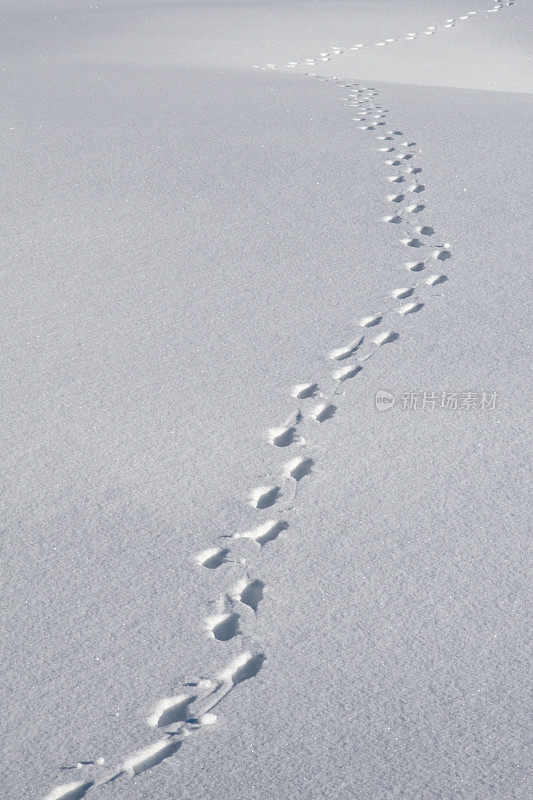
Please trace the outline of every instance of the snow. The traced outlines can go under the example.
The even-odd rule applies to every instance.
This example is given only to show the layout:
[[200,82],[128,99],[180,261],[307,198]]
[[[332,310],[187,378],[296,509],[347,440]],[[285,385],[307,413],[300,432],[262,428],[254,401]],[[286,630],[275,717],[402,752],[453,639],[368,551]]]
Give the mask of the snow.
[[[4,0],[1,15],[2,146],[4,282],[2,541],[2,797],[220,800],[526,798],[527,561],[527,269],[529,246],[527,130],[531,120],[530,7],[524,2],[471,8],[464,0],[391,0],[385,10],[369,0],[192,0]],[[464,395],[463,408],[411,407],[417,398],[445,393]],[[497,398],[483,409],[469,394]],[[378,408],[376,394],[395,401]]]

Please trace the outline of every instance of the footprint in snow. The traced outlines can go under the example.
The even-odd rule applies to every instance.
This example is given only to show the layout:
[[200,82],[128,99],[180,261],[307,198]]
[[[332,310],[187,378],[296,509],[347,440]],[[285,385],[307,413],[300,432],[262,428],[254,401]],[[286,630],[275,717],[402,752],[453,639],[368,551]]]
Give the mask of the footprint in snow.
[[267,657],[262,653],[255,655],[248,652],[239,656],[235,659],[223,670],[217,676],[220,681],[224,684],[228,684],[231,686],[236,686],[241,683],[256,676],[262,668]]
[[355,341],[349,345],[344,347],[337,348],[331,351],[328,356],[329,359],[339,361],[344,360],[352,356],[358,349],[364,340],[364,336]]
[[315,383],[306,383],[302,384],[298,384],[294,386],[291,393],[294,398],[299,399],[306,399],[310,398],[315,397],[318,391],[318,385]]
[[379,315],[371,315],[365,317],[360,320],[359,325],[361,327],[367,328],[376,326],[382,321],[382,317]]
[[401,314],[403,316],[413,313],[415,313],[423,307],[423,303],[415,301],[407,303],[397,309],[397,313]]
[[189,714],[189,706],[197,699],[197,695],[187,695],[181,694],[176,696],[165,698],[158,702],[153,712],[147,720],[147,724],[151,727],[156,728],[166,727],[181,722],[187,721]]
[[443,245],[445,246],[433,252],[433,258],[437,260],[443,261],[451,258],[451,253],[447,245]]
[[285,475],[292,478],[298,482],[304,477],[310,474],[314,465],[314,462],[312,458],[300,458],[296,457],[283,465],[283,470]]
[[249,539],[254,541],[262,547],[278,538],[279,534],[283,531],[289,528],[289,524],[283,520],[271,520],[267,520],[251,530],[238,533],[233,536],[234,539]]
[[315,407],[309,416],[317,421],[321,423],[333,417],[337,409],[335,405],[325,402]]
[[55,787],[46,796],[43,800],[82,800],[90,788],[94,785],[94,781],[89,781],[87,782],[73,782]]
[[400,299],[404,299],[412,295],[414,291],[414,289],[410,287],[404,287],[395,290],[391,293],[394,298]]
[[391,331],[387,331],[375,337],[374,342],[377,346],[381,346],[391,342],[395,341],[399,338],[399,334],[395,332]]
[[432,274],[426,278],[425,283],[430,286],[438,285],[447,281],[448,279],[446,275],[442,274]]
[[153,744],[135,754],[124,761],[121,767],[121,771],[131,776],[137,775],[157,765],[177,752],[183,742],[178,739],[174,739],[170,740],[167,738]]
[[207,617],[205,621],[205,626],[214,640],[226,642],[241,634],[240,627],[240,614],[232,612],[229,613],[221,613]]
[[[270,443],[277,447],[286,447],[300,440],[297,434],[296,428],[292,426],[280,427],[271,429],[268,433]],[[311,394],[306,396],[312,396]]]
[[412,248],[419,248],[424,246],[424,243],[417,238],[415,237],[408,237],[401,240],[401,242],[405,245]]
[[249,502],[252,507],[258,509],[263,509],[268,508],[275,504],[282,494],[279,486],[275,485],[270,487],[257,487],[250,492]]
[[362,370],[362,366],[358,365],[349,365],[341,369],[334,372],[332,376],[336,381],[342,382],[355,376]]
[[219,567],[227,561],[227,557],[230,552],[228,548],[219,548],[215,547],[203,551],[196,556],[197,563],[209,569],[215,569]]

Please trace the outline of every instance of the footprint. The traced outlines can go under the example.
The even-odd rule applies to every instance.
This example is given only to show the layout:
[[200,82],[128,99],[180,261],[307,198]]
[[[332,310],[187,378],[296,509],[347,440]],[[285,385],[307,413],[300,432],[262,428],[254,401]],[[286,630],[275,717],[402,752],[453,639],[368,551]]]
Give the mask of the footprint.
[[430,226],[421,226],[417,228],[417,230],[420,235],[427,236],[431,236],[435,234],[435,229]]
[[399,338],[399,334],[391,331],[387,331],[375,337],[374,342],[377,346],[381,346],[394,341]]
[[318,391],[318,385],[315,383],[306,383],[302,384],[298,384],[294,386],[291,392],[292,396],[297,399],[306,399],[310,398],[315,397]]
[[223,548],[211,548],[199,553],[196,557],[196,561],[201,565],[209,569],[215,569],[225,563],[230,552],[229,549]]
[[445,249],[441,249],[434,251],[433,256],[433,258],[442,261],[444,261],[450,258],[451,258],[451,252],[447,249],[443,248]]
[[188,718],[188,706],[197,699],[197,695],[186,695],[182,694],[173,697],[165,698],[157,704],[152,715],[147,720],[148,726],[155,728],[165,727],[180,722],[186,722]]
[[397,309],[397,313],[398,313],[404,316],[408,314],[417,312],[423,307],[423,303],[415,301],[403,305]]
[[382,320],[382,316],[378,315],[373,315],[362,318],[359,323],[359,326],[367,328],[369,327],[373,327],[379,324]]
[[405,194],[395,194],[391,195],[387,195],[387,200],[390,202],[398,203],[402,202],[405,198]]
[[404,299],[412,295],[414,291],[414,289],[410,287],[405,287],[392,291],[392,296],[398,299]]
[[406,171],[411,174],[415,174],[413,175],[419,174],[422,172],[422,168],[418,167],[408,167]]
[[234,659],[226,668],[219,673],[218,677],[224,683],[230,683],[234,686],[256,676],[261,669],[266,659],[265,655],[261,653],[256,655],[247,652]]
[[337,348],[333,350],[329,353],[328,358],[332,360],[340,361],[350,357],[355,353],[360,346],[364,340],[363,336],[356,341],[345,347]]
[[418,272],[424,270],[425,266],[425,262],[405,262],[405,266],[409,271]]
[[416,204],[416,203],[410,205],[406,207],[406,211],[410,213],[420,213],[425,207],[425,205],[421,204]]
[[342,382],[353,377],[361,371],[362,367],[359,365],[349,365],[335,372],[334,372],[332,377],[337,381]]
[[283,469],[285,474],[297,481],[299,481],[304,477],[311,473],[314,462],[312,458],[299,458],[297,457],[284,464]]
[[316,420],[316,421],[321,423],[333,417],[337,409],[335,405],[325,402],[324,402],[317,405],[313,411],[312,411],[310,416]]
[[177,752],[181,745],[181,740],[173,739],[174,740],[165,739],[151,745],[125,760],[121,768],[122,771],[131,776],[140,774],[148,769],[159,764],[164,760]]
[[392,166],[399,166],[402,164],[401,160],[395,159],[387,159],[386,161],[387,165]]
[[241,633],[239,625],[240,621],[240,614],[231,612],[233,613],[222,613],[208,617],[205,621],[206,628],[217,641],[229,641]]
[[384,147],[378,148],[378,152],[382,152],[386,153],[393,152],[395,149],[395,147],[391,146],[387,147]]
[[265,583],[257,578],[252,580],[238,585],[234,591],[235,592],[233,596],[241,602],[249,607],[256,613],[260,604],[264,597]]
[[81,800],[90,788],[94,785],[94,781],[90,781],[88,782],[73,782],[55,787],[46,796],[43,800]]
[[293,426],[287,426],[272,429],[268,431],[269,442],[277,447],[286,447],[300,440],[297,434],[296,428]]
[[283,531],[289,528],[289,524],[285,521],[279,521],[270,519],[251,530],[235,534],[233,538],[237,539],[246,538],[253,540],[262,547],[278,538],[279,534]]
[[383,221],[393,224],[398,224],[402,222],[403,220],[402,216],[398,214],[393,214],[395,215],[388,215],[383,217]]
[[415,237],[408,237],[401,240],[402,243],[407,246],[416,249],[424,246],[424,243]]
[[388,181],[392,183],[402,183],[406,180],[403,176],[399,175],[400,176],[388,176]]
[[279,486],[275,485],[270,487],[257,487],[251,491],[249,500],[251,507],[258,509],[264,509],[273,506],[282,494]]
[[434,286],[447,281],[448,279],[446,275],[442,274],[433,274],[426,277],[425,283],[430,286]]
[[414,184],[409,187],[407,191],[414,193],[420,193],[424,191],[425,191],[425,185],[421,184]]

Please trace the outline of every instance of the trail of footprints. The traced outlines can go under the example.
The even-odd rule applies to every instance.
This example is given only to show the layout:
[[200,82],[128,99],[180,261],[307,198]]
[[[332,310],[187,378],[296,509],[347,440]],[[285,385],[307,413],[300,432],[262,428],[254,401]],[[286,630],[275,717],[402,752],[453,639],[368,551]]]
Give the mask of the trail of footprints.
[[[281,537],[290,535],[289,519],[300,483],[312,475],[316,463],[308,451],[304,433],[331,421],[339,410],[335,402],[345,382],[357,376],[382,347],[396,341],[402,320],[423,311],[433,288],[449,280],[440,269],[442,263],[453,256],[448,242],[440,242],[435,228],[426,217],[426,205],[418,199],[425,190],[416,142],[399,130],[388,130],[386,123],[387,111],[378,103],[379,91],[340,79],[309,75],[323,81],[328,81],[347,91],[345,102],[360,130],[375,136],[376,152],[384,156],[384,205],[392,210],[383,214],[383,222],[402,228],[398,243],[404,253],[417,252],[417,259],[404,258],[399,273],[413,278],[404,285],[390,287],[384,306],[358,319],[352,338],[327,352],[324,360],[332,362],[331,387],[321,387],[317,381],[295,383],[289,393],[300,404],[290,419],[266,432],[265,441],[283,456],[278,478],[269,485],[249,488],[248,503],[259,515],[266,510],[269,516],[250,529],[221,535],[219,542],[194,556],[198,568],[214,572],[238,563],[243,575],[216,601],[216,608],[204,617],[201,623],[207,635],[220,647],[229,642],[245,639],[243,631],[249,629],[264,600],[267,586],[247,565],[245,560],[236,558],[232,552],[235,542],[246,539],[259,552],[278,543]],[[159,700],[146,720],[147,727],[164,732],[164,737],[124,759],[119,766],[98,780],[76,781],[56,786],[44,800],[80,800],[91,790],[126,776],[136,776],[174,755],[186,739],[199,730],[216,723],[216,707],[240,684],[255,677],[264,666],[267,657],[261,648],[251,645],[229,660],[226,666],[212,676],[185,684],[179,694]],[[61,768],[68,771],[91,767],[104,768],[104,758],[97,758]],[[322,61],[342,52],[339,48],[331,48],[332,53],[321,54]],[[486,12],[495,12],[512,3],[501,2]],[[465,20],[480,12],[475,10],[458,19]],[[432,26],[423,32],[429,35],[438,29]],[[388,39],[375,45],[384,46],[395,40]],[[452,27],[456,20],[448,20],[444,27]],[[417,34],[408,34],[408,39],[416,38]]]
[[390,37],[377,42],[361,43],[356,43],[350,46],[332,46],[327,50],[322,51],[301,61],[291,61],[283,65],[268,63],[264,65],[254,65],[254,69],[271,70],[283,68],[293,69],[314,67],[324,62],[329,62],[348,52],[358,52],[365,48],[383,47],[403,41],[411,42],[426,36],[432,36],[439,32],[455,28],[457,25],[472,19],[481,14],[493,14],[501,11],[505,6],[509,7],[514,5],[513,0],[498,0],[493,7],[472,10],[463,15],[453,18],[448,18],[438,26],[427,26],[424,30],[416,32],[409,32],[402,37]]

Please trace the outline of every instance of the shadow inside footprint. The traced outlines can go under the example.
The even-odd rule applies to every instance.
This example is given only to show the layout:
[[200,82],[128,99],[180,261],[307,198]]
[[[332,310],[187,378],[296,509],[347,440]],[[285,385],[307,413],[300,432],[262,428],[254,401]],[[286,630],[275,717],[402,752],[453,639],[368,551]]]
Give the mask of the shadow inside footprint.
[[428,285],[433,286],[446,282],[448,279],[446,275],[442,274],[442,275],[435,276],[431,276],[426,282]]
[[255,500],[255,507],[258,509],[265,509],[273,505],[281,495],[280,487],[275,486],[258,496]]
[[311,473],[314,462],[312,458],[307,458],[299,462],[295,467],[290,470],[290,476],[297,481],[299,481],[304,477]]
[[290,427],[280,431],[280,432],[273,435],[271,440],[273,445],[280,447],[286,447],[294,443],[296,435],[296,427]]
[[231,677],[232,682],[234,686],[256,676],[262,667],[267,657],[263,654],[258,654],[257,656],[252,656],[243,664],[234,671]]
[[225,561],[230,552],[229,549],[223,548],[213,552],[211,555],[209,555],[201,562],[203,566],[209,569],[215,569],[222,565]]
[[265,583],[258,579],[254,579],[243,589],[240,595],[240,601],[251,608],[255,612],[257,612],[259,604],[263,600],[264,594]]
[[255,541],[262,547],[268,543],[276,540],[281,532],[289,528],[289,524],[285,521],[279,521],[267,527],[263,533],[255,537]]
[[124,762],[123,768],[125,772],[131,775],[137,775],[159,764],[164,760],[174,754],[181,746],[182,742],[178,738],[170,741],[163,740],[147,748]]
[[185,722],[188,718],[188,706],[197,699],[197,695],[181,695],[174,698],[169,698],[164,700],[159,703],[154,712],[148,720],[148,726],[156,728],[166,727],[179,722]]
[[320,410],[315,414],[315,419],[319,422],[323,422],[333,417],[337,409],[336,405],[329,404]]
[[80,783],[78,782],[64,785],[63,787],[60,786],[47,795],[48,800],[82,800],[85,796],[88,790],[94,785],[94,781]]
[[[314,383],[300,387],[297,387],[294,393],[294,397],[298,399],[306,399],[311,398],[315,396],[318,390],[318,385],[315,383]],[[295,429],[291,429],[294,431]]]
[[219,641],[228,641],[230,640],[240,633],[239,625],[240,619],[240,615],[236,613],[232,613],[212,628],[212,632],[215,639]]

